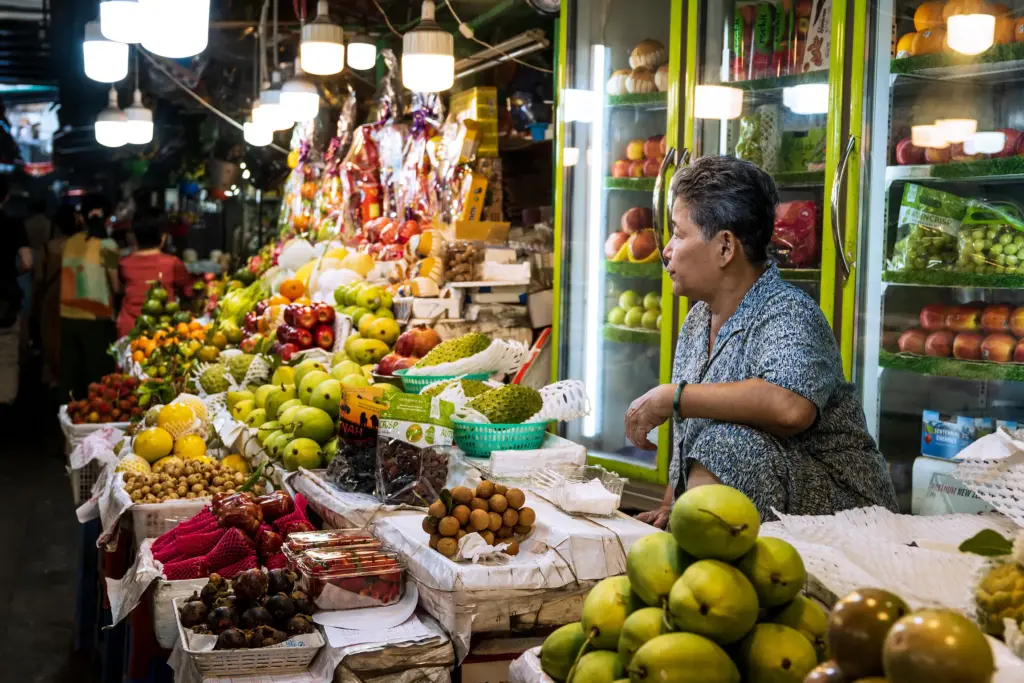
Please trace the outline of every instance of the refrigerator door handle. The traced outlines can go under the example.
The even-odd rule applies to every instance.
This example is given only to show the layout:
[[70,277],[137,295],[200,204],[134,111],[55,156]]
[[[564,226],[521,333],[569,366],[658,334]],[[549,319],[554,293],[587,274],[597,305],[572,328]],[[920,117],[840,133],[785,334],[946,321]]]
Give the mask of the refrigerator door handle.
[[839,261],[842,272],[842,284],[847,281],[851,272],[851,267],[846,252],[842,232],[839,226],[839,217],[840,189],[848,168],[849,159],[855,147],[856,139],[851,133],[836,169],[831,190],[830,206],[831,218],[831,225],[836,252],[839,257]]
[[[662,196],[665,174],[669,166],[677,164],[677,150],[673,147],[667,150],[660,167],[659,172],[656,178],[653,193],[653,206],[654,232],[656,243],[663,265],[667,265],[664,254],[664,247],[662,233],[662,228],[664,224]],[[689,151],[685,149],[678,155],[680,159],[685,159],[684,163],[688,163],[689,157]]]

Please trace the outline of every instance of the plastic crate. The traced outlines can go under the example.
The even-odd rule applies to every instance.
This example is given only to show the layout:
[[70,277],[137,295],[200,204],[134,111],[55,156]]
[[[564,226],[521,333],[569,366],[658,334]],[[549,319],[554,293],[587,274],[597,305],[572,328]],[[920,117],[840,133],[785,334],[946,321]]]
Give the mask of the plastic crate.
[[135,504],[130,508],[132,517],[135,542],[135,548],[141,547],[141,542],[148,538],[157,538],[175,527],[181,522],[191,518],[200,513],[204,507],[211,503],[211,498],[200,498],[191,500],[174,500],[161,503]]
[[474,373],[463,375],[429,376],[423,376],[407,375],[407,370],[398,370],[393,374],[402,381],[406,393],[417,394],[421,393],[426,387],[436,382],[451,380],[459,378],[464,379],[482,381],[489,380],[491,373]]
[[518,424],[483,424],[453,419],[455,444],[470,457],[488,457],[494,450],[529,450],[539,448],[543,442],[549,423],[545,422]]
[[93,486],[99,478],[102,467],[98,462],[92,461],[82,468],[76,470],[68,468],[74,503],[76,507],[81,505],[90,499]]

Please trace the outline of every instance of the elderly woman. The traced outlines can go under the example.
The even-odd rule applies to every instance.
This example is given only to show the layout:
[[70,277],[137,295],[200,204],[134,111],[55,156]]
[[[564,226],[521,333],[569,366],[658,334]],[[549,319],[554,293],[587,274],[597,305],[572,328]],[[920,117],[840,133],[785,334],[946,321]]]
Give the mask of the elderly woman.
[[845,380],[834,335],[815,302],[801,291],[783,281],[766,252],[773,230],[778,193],[771,177],[751,163],[728,157],[704,157],[676,173],[671,183],[673,233],[663,253],[675,295],[688,298],[691,306],[677,341],[672,384],[658,386],[633,402],[625,417],[627,437],[640,448],[654,449],[646,435],[670,418],[676,424],[669,484],[661,507],[639,518],[664,529],[674,498],[689,488],[718,482],[739,489],[753,500],[765,521],[775,517],[772,509],[791,514],[829,514],[845,509],[879,504],[896,511],[895,495],[882,458],[867,428],[855,386]]

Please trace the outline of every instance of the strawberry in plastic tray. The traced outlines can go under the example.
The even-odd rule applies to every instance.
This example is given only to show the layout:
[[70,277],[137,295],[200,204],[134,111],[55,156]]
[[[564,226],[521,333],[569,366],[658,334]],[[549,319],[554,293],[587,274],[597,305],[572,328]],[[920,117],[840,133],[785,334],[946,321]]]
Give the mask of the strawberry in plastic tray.
[[330,548],[307,550],[300,556],[298,564],[304,587],[320,609],[337,610],[389,605],[400,601],[404,588],[404,567],[396,554],[378,549],[342,549]]
[[368,532],[361,529],[336,529],[329,530],[306,532],[297,532],[290,534],[282,549],[291,569],[298,572],[298,563],[301,555],[309,550],[318,549],[338,549],[342,548],[377,549],[381,548],[381,543]]

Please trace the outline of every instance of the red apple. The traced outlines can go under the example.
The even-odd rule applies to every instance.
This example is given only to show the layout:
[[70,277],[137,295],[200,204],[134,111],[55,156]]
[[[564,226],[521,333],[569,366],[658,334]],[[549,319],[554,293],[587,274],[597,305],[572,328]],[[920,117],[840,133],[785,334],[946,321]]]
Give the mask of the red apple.
[[1006,136],[1004,143],[1003,149],[992,156],[997,157],[1010,157],[1016,154],[1019,142],[1022,137],[1022,132],[1010,128],[997,129]]
[[631,162],[629,170],[629,177],[638,178],[644,177],[644,171],[645,163],[641,160]]
[[954,333],[947,330],[941,330],[930,334],[925,341],[925,355],[936,357],[948,357],[951,352],[954,339]]
[[648,159],[644,162],[643,171],[645,177],[656,177],[660,172],[661,165],[659,159]]
[[618,160],[613,163],[611,171],[612,177],[619,178],[624,178],[629,177],[629,173],[631,162],[624,160]]
[[896,160],[898,165],[914,165],[923,164],[925,160],[925,149],[914,145],[910,138],[905,138],[898,143],[896,147]]
[[314,340],[313,335],[310,329],[302,328],[296,328],[294,335],[293,342],[302,349],[308,349],[312,347]]
[[1013,362],[1018,363],[1024,363],[1024,340],[1017,343],[1014,353],[1013,358]]
[[953,306],[948,309],[945,323],[945,327],[954,332],[959,332],[976,331],[981,329],[981,309],[975,306],[969,305]]
[[624,245],[629,241],[630,234],[623,232],[614,232],[607,239],[605,245],[605,252],[607,260],[616,261],[621,261],[626,259],[621,257]]
[[628,256],[630,262],[638,263],[643,262],[650,262],[656,259],[658,255],[657,243],[653,229],[644,230],[631,236],[627,244]]
[[1002,363],[1009,362],[1013,357],[1017,343],[1017,339],[1008,334],[1002,333],[987,335],[981,345],[981,359],[988,361]]
[[1016,150],[1016,156],[1024,156],[1024,136],[1021,136],[1017,143]]
[[402,356],[396,353],[385,355],[380,361],[375,369],[376,374],[387,376],[392,376],[396,370],[407,369],[416,363],[419,359],[416,357],[410,357]]
[[925,149],[925,159],[927,164],[940,164],[950,162],[950,149],[949,147],[941,149],[930,147]]
[[629,161],[638,161],[644,159],[645,141],[637,139],[629,142],[626,147],[626,156]]
[[954,340],[952,353],[955,358],[966,360],[978,360],[981,356],[981,346],[984,338],[981,334],[973,332],[964,332],[956,335]]
[[660,158],[664,158],[667,153],[667,138],[663,135],[660,140],[659,154]]
[[917,328],[913,328],[904,332],[900,337],[898,343],[899,350],[906,353],[910,353],[918,355],[924,355],[925,351],[925,344],[926,336],[925,332]]
[[402,333],[396,341],[394,351],[397,355],[421,358],[441,342],[440,337],[436,331],[424,325],[419,325]]
[[317,316],[312,306],[305,305],[301,307],[294,313],[295,325],[301,329],[310,330],[317,324]]
[[1019,307],[1012,312],[1009,320],[1010,330],[1016,337],[1024,337],[1024,307]]
[[286,343],[279,346],[278,353],[283,361],[287,362],[291,360],[297,352],[298,353],[301,349],[295,343]]
[[919,317],[921,327],[928,332],[936,331],[944,328],[948,311],[947,306],[939,304],[931,304],[924,307],[921,311]]
[[985,307],[982,312],[981,321],[982,329],[988,333],[1005,333],[1010,331],[1009,319],[1014,310],[1012,306],[1005,304],[996,304]]
[[644,156],[648,159],[657,161],[663,155],[662,151],[663,138],[666,137],[662,135],[649,137],[644,143],[643,152]]
[[961,143],[952,143],[949,148],[950,160],[956,162],[961,162],[974,161],[984,157],[984,155],[978,154],[967,154],[964,150],[964,145]]
[[651,209],[646,207],[637,206],[626,211],[622,216],[620,220],[620,228],[624,233],[631,234],[653,226],[653,214]]
[[320,324],[315,327],[312,332],[313,336],[313,343],[318,347],[325,350],[332,350],[334,346],[335,338],[333,325],[327,324]]

